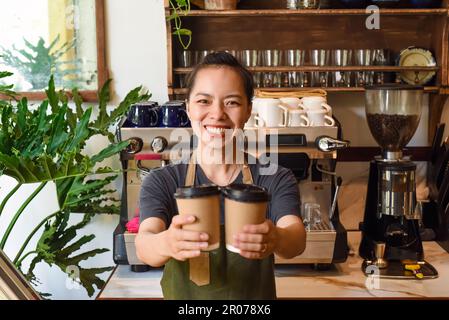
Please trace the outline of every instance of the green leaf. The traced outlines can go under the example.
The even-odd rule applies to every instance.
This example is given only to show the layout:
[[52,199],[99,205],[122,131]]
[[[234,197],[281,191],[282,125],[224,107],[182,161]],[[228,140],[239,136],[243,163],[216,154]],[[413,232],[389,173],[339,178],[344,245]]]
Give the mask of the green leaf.
[[116,122],[126,114],[129,110],[130,106],[136,103],[149,100],[151,97],[151,93],[150,95],[146,93],[145,93],[141,95],[140,93],[142,90],[142,86],[135,88],[128,93],[123,101],[121,102],[117,108],[112,111],[110,117],[109,121],[108,126],[115,123]]
[[108,118],[106,107],[107,109],[107,104],[110,99],[110,84],[112,80],[110,79],[106,81],[106,82],[101,89],[98,96],[99,98],[99,104],[98,108],[99,114],[96,123],[98,124],[93,126],[97,127],[104,127],[106,123],[107,124],[109,117]]
[[187,36],[191,36],[192,34],[191,30],[187,29],[179,29],[177,30],[176,30],[172,33],[175,35]]
[[99,153],[98,154],[91,157],[91,163],[95,163],[100,162],[107,158],[111,157],[113,155],[118,153],[123,150],[129,145],[129,141],[122,141],[121,143],[115,144],[110,145],[104,149]]
[[13,75],[13,73],[11,72],[4,71],[0,71],[0,79],[3,78],[9,77]]
[[24,99],[23,97],[18,105],[17,118],[17,126],[20,135],[25,131],[26,121],[28,111],[27,100],[24,96]]
[[95,292],[93,287],[94,285],[99,289],[103,288],[104,284],[105,286],[105,282],[96,275],[113,270],[113,267],[104,267],[102,268],[93,268],[87,269],[81,268],[80,271],[80,279],[81,283],[83,286],[87,291],[89,296],[91,297],[94,293]]
[[87,138],[89,134],[88,124],[92,113],[92,108],[90,108],[86,110],[86,111],[82,116],[82,117],[76,126],[75,133],[74,131],[74,136],[72,139],[65,148],[63,152],[67,152],[75,150],[79,150],[81,146],[83,146],[85,141]]
[[52,74],[49,82],[48,85],[48,90],[44,91],[46,92],[49,103],[52,108],[52,112],[54,113],[56,112],[58,108],[59,102],[58,96],[56,92],[54,80],[54,76]]
[[49,141],[47,152],[50,154],[54,154],[59,147],[60,147],[67,141],[68,135],[66,132],[67,127],[67,123],[65,119],[66,113],[68,108],[67,104],[63,104],[63,105],[58,111],[52,126],[52,130],[50,142]]
[[75,102],[76,108],[76,114],[78,118],[81,118],[84,112],[82,106],[83,101],[81,96],[77,88],[75,88],[72,90],[73,100]]

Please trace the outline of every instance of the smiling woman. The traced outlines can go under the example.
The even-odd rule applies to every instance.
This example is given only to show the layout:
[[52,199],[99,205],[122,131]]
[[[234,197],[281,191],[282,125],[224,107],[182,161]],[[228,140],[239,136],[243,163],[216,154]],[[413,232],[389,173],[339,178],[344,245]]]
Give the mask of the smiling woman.
[[[216,52],[206,56],[202,62],[196,66],[189,78],[187,107],[193,130],[199,142],[188,163],[174,164],[153,171],[143,181],[140,196],[140,216],[141,222],[136,242],[137,255],[141,261],[153,266],[166,265],[161,283],[165,298],[172,299],[274,299],[276,295],[273,264],[274,253],[287,259],[302,253],[305,245],[305,229],[299,217],[299,197],[296,179],[291,171],[280,166],[268,174],[264,174],[263,164],[243,151],[234,137],[238,137],[251,113],[251,102],[253,95],[252,76],[230,53]],[[220,211],[220,244],[206,253],[200,251],[215,243],[216,233],[197,232],[194,225],[203,221],[198,209],[192,210],[192,214],[181,213],[182,206],[177,206],[181,189],[187,191],[191,198],[198,198],[198,190],[201,186],[211,184],[229,188],[250,197],[243,200],[237,196],[227,203],[228,209],[224,210],[225,201],[218,197],[204,208],[210,214]],[[243,220],[246,224],[224,242],[225,223],[228,227],[229,207],[238,219],[248,216],[248,209],[261,214],[256,221]],[[232,201],[242,201],[246,204],[233,208]],[[253,196],[263,194],[262,200]],[[244,153],[242,162],[238,153]]]
[[22,0],[11,1],[0,10],[0,70],[14,72],[15,91],[34,100],[40,100],[44,98],[42,91],[47,85],[49,77],[53,74],[57,89],[70,89],[77,87],[86,101],[96,101],[96,91],[104,84],[108,77],[105,59],[104,30],[104,0],[38,0],[34,1]]

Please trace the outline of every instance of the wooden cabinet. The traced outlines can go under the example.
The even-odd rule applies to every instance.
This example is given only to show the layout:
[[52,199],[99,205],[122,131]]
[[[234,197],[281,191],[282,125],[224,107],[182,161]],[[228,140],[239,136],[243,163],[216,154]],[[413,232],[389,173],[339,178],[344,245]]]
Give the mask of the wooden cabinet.
[[[410,46],[416,46],[431,50],[438,65],[433,67],[363,66],[348,66],[344,67],[328,66],[319,67],[308,64],[298,67],[254,67],[249,69],[254,72],[278,72],[299,71],[303,72],[324,71],[365,71],[388,72],[394,75],[402,71],[436,71],[435,79],[425,86],[425,91],[431,94],[429,133],[431,139],[442,110],[446,94],[449,94],[449,55],[448,51],[449,39],[449,0],[443,0],[440,8],[424,9],[397,8],[393,9],[380,9],[379,29],[368,30],[366,26],[366,20],[370,14],[364,9],[343,9],[291,10],[285,9],[285,1],[279,0],[262,1],[252,0],[241,0],[237,11],[212,11],[192,9],[188,15],[182,18],[183,27],[192,30],[192,42],[189,50],[236,50],[253,49],[257,50],[276,49],[373,49],[389,49],[394,57],[402,50]],[[168,23],[168,88],[170,96],[174,98],[181,98],[187,91],[179,86],[179,78],[189,72],[192,68],[181,68],[177,63],[177,58],[183,49],[176,38],[171,35],[171,28]],[[351,93],[364,91],[363,87],[349,86],[351,87],[326,87],[324,90]],[[280,88],[265,88],[269,90],[291,90],[285,86]]]

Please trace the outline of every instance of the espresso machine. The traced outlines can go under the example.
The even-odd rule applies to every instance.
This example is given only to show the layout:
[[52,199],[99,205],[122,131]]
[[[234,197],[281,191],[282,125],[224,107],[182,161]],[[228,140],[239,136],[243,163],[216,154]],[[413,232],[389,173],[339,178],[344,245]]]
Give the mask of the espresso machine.
[[[337,121],[335,126],[265,128],[249,128],[245,131],[256,131],[255,135],[248,134],[248,152],[263,162],[265,157],[269,158],[270,163],[274,162],[291,170],[296,178],[302,206],[301,211],[304,215],[305,206],[312,204],[320,209],[320,221],[307,221],[303,218],[306,228],[306,249],[302,254],[290,259],[283,259],[275,254],[275,264],[299,264],[310,265],[319,270],[328,270],[332,264],[345,262],[348,256],[347,233],[340,221],[338,207],[336,200],[338,190],[337,179],[335,172],[338,150],[349,147],[349,141],[342,140],[341,127]],[[257,147],[250,139],[257,135]]]
[[420,120],[423,97],[423,88],[419,87],[393,84],[367,87],[365,95],[365,108],[368,124],[372,135],[381,148],[382,154],[370,162],[369,180],[363,221],[360,225],[362,237],[359,249],[359,254],[364,260],[362,268],[366,275],[375,272],[379,277],[409,279],[438,277],[438,273],[431,265],[424,260],[424,253],[419,230],[419,222],[422,217],[420,207],[417,203],[416,196],[415,171],[417,166],[407,157],[403,156],[402,151],[414,134],[418,126]]

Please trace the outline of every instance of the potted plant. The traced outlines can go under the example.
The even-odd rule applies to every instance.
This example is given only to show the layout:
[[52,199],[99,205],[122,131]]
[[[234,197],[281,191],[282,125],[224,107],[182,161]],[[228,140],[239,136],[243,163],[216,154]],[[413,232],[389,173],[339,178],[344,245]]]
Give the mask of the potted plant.
[[[70,278],[86,289],[89,296],[95,293],[94,285],[99,289],[105,284],[97,275],[111,270],[113,267],[86,268],[81,265],[89,258],[109,250],[100,248],[78,253],[81,247],[94,239],[95,235],[86,235],[77,238],[77,234],[96,214],[119,214],[119,201],[113,197],[113,191],[109,186],[117,176],[117,171],[109,167],[100,167],[102,161],[115,155],[128,146],[128,141],[115,143],[114,136],[108,129],[122,118],[132,104],[149,99],[149,95],[140,93],[141,87],[133,89],[118,106],[109,113],[106,108],[109,97],[110,79],[99,93],[99,102],[95,116],[92,106],[86,108],[76,88],[72,92],[74,111],[69,106],[69,98],[65,93],[56,91],[53,77],[51,77],[46,91],[47,99],[43,100],[37,108],[30,106],[26,98],[17,99],[11,85],[0,85],[0,93],[7,96],[9,100],[0,100],[0,175],[7,175],[17,180],[17,185],[5,196],[0,204],[0,218],[5,222],[2,212],[11,199],[24,184],[37,184],[36,188],[32,194],[23,200],[13,217],[6,221],[7,229],[0,237],[0,249],[4,248],[24,211],[49,182],[54,183],[59,207],[56,212],[46,214],[44,219],[34,227],[17,252],[9,254],[12,261],[31,283],[37,284],[38,280],[34,272],[36,265],[42,262],[56,266]],[[93,156],[86,155],[84,151],[87,141],[95,135],[106,136],[110,143]],[[81,221],[75,225],[68,224],[72,215],[82,215]],[[30,249],[30,241],[40,234],[37,244]],[[8,72],[0,72],[0,80],[12,74]],[[24,271],[24,262],[27,258],[30,263],[28,269]]]

